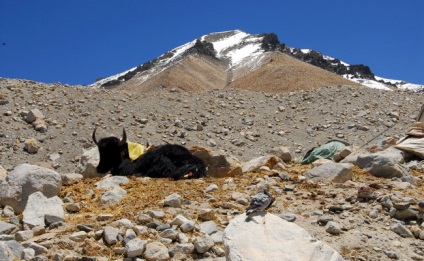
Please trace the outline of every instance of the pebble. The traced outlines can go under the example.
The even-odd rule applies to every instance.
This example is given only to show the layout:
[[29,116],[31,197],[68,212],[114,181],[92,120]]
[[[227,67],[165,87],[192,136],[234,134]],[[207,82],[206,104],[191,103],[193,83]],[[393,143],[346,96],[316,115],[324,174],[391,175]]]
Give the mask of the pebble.
[[342,231],[339,224],[335,222],[331,221],[329,221],[325,226],[325,228],[326,232],[327,232],[333,235],[339,235]]

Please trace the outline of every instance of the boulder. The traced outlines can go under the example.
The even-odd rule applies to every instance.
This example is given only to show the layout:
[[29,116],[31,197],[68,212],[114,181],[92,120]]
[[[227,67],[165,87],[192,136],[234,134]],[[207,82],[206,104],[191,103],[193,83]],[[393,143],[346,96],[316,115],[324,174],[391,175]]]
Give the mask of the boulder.
[[84,150],[79,162],[78,167],[79,172],[86,178],[103,177],[104,175],[105,174],[98,173],[96,169],[100,160],[100,156],[97,147],[94,147],[88,150]]
[[242,167],[240,161],[234,157],[225,153],[224,151],[217,151],[211,153],[210,157],[207,162],[208,162],[208,168],[207,175],[211,177],[219,177],[217,178],[226,177],[231,177],[238,176],[242,175]]
[[273,169],[278,165],[284,165],[283,161],[279,158],[274,155],[269,154],[269,155],[262,156],[251,160],[247,162],[243,162],[242,167],[243,174],[245,172],[247,172],[258,171],[260,168],[265,166],[272,170]]
[[36,121],[36,120],[40,120],[44,119],[44,115],[43,114],[40,110],[35,108],[36,109],[31,109],[26,116],[26,119],[25,119],[27,123],[32,123]]
[[326,180],[331,181],[337,183],[343,183],[348,180],[352,179],[353,170],[353,166],[348,163],[328,163],[314,168],[307,171],[304,176],[309,179],[316,180]]
[[58,196],[60,193],[62,182],[61,176],[56,171],[49,169],[27,164],[21,164],[14,169],[0,185],[0,201],[3,206],[8,205],[12,207],[15,211],[18,214],[22,213],[26,205],[28,197],[33,193],[39,191],[45,196],[48,197]]
[[288,163],[292,161],[293,160],[293,156],[288,146],[280,146],[278,147],[272,148],[269,152],[269,153],[274,155],[281,159],[283,162]]
[[278,260],[282,261],[289,260],[339,261],[343,260],[339,253],[323,242],[313,238],[308,232],[294,223],[288,222],[272,214],[261,212],[256,215],[251,217],[251,221],[246,221],[247,216],[244,214],[238,216],[231,220],[224,233],[224,242],[226,257],[228,261],[243,260]]
[[377,177],[388,178],[408,176],[409,172],[408,168],[403,164],[404,160],[403,159],[402,152],[394,148],[390,148],[383,151],[377,153],[371,154],[359,154],[355,162],[352,163],[369,172],[373,175]]
[[64,215],[63,203],[61,199],[57,196],[52,197],[48,198],[38,191],[30,195],[28,198],[27,204],[23,213],[23,223],[30,228],[37,226],[41,226],[45,227],[55,222],[62,221],[63,223],[65,214]]

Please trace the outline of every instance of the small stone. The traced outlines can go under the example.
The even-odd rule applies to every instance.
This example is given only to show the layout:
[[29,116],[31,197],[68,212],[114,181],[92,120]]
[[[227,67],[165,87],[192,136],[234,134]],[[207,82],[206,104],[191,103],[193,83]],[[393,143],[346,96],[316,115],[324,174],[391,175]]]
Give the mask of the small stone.
[[112,245],[116,244],[118,241],[117,236],[118,238],[119,230],[119,229],[109,226],[105,226],[103,230],[103,234],[104,240],[105,240],[107,244]]
[[206,252],[215,245],[211,237],[207,235],[204,237],[197,237],[193,242],[193,244],[195,248],[198,253],[202,254]]
[[170,225],[174,225],[181,226],[183,223],[188,221],[189,219],[188,220],[185,216],[181,215],[177,215],[170,223]]
[[327,232],[333,235],[338,235],[342,232],[338,223],[331,221],[330,221],[326,224],[325,228],[326,232]]
[[391,259],[399,259],[399,255],[394,251],[385,250],[383,251],[386,255],[386,256],[390,258]]
[[157,218],[161,219],[165,217],[165,212],[163,211],[149,211],[149,216],[153,218]]
[[24,150],[31,154],[36,154],[41,147],[38,142],[34,139],[30,138],[32,139],[27,139],[25,142]]
[[169,260],[169,258],[170,258],[168,249],[166,246],[159,242],[152,242],[147,244],[143,256],[147,261],[162,261]]
[[393,207],[398,210],[404,210],[409,208],[410,207],[410,203],[409,202],[405,202],[401,201],[402,202],[393,202]]
[[135,238],[128,241],[125,246],[127,257],[132,258],[134,257],[141,256],[145,250],[147,244],[146,241],[143,240],[139,238]]
[[218,190],[218,186],[216,184],[212,184],[208,186],[205,190],[206,193],[216,190]]
[[34,236],[34,232],[31,230],[26,230],[22,231],[18,231],[15,235],[16,242],[17,241],[26,241],[30,239]]
[[22,251],[21,255],[21,259],[26,261],[30,261],[34,260],[35,256],[35,250],[31,248],[24,248]]
[[216,216],[214,210],[210,209],[202,209],[199,214],[199,218],[204,221],[209,221],[215,219]]
[[139,216],[138,214],[137,220],[139,224],[145,225],[153,221],[153,218],[146,214],[140,214]]
[[183,203],[183,199],[179,194],[175,193],[166,197],[164,201],[164,206],[175,207],[175,208],[179,208],[181,207]]
[[390,229],[394,232],[403,237],[413,237],[413,235],[411,231],[403,225],[399,223],[395,223]]
[[74,233],[68,237],[70,238],[69,239],[73,240],[71,241],[79,242],[83,242],[88,236],[87,232],[83,231],[79,231],[75,233]]
[[167,229],[161,232],[160,235],[161,237],[166,238],[172,239],[173,241],[177,239],[178,235],[178,232],[176,230],[169,228],[171,229]]
[[279,217],[289,222],[294,222],[296,219],[296,215],[292,213],[287,213],[279,215]]
[[79,203],[67,203],[69,204],[65,204],[65,209],[70,212],[79,212],[81,209],[81,207]]
[[96,219],[98,221],[106,221],[111,219],[115,216],[112,214],[99,214]]
[[175,246],[175,251],[180,253],[187,254],[192,254],[194,252],[195,248],[193,244],[191,243],[180,243]]
[[134,226],[133,228],[134,232],[138,235],[144,235],[148,234],[148,230],[147,226]]
[[213,221],[207,221],[205,222],[204,222],[199,225],[200,227],[200,232],[204,233],[209,235],[218,231],[218,228],[215,222]]
[[193,230],[194,230],[195,226],[195,222],[191,220],[187,220],[189,221],[184,222],[181,226],[180,228],[182,232],[187,233],[185,232],[189,232]]

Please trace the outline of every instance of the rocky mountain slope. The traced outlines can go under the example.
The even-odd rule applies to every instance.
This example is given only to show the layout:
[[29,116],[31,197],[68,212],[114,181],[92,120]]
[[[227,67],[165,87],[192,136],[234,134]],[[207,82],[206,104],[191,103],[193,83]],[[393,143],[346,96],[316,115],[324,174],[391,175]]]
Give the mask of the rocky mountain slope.
[[[174,49],[153,60],[121,73],[96,81],[91,87],[137,89],[141,92],[159,87],[172,88],[176,87],[185,90],[204,90],[211,87],[220,89],[228,87],[237,88],[247,88],[251,90],[263,90],[276,92],[293,89],[343,85],[354,85],[358,83],[369,87],[389,90],[394,89],[410,89],[416,91],[424,91],[424,85],[409,84],[403,81],[385,79],[375,76],[367,65],[351,65],[313,50],[289,47],[281,43],[275,33],[268,34],[252,35],[239,30],[208,34]],[[308,83],[300,81],[300,79],[309,79]],[[272,71],[268,70],[272,62]],[[300,73],[303,77],[297,77]]]
[[[275,92],[270,83],[266,93],[235,88],[208,89],[186,92],[176,88],[153,88],[145,93],[130,88],[109,90],[9,79],[0,79],[0,173],[8,175],[21,164],[26,163],[52,168],[69,181],[62,186],[60,197],[67,209],[64,223],[54,225],[41,232],[37,229],[30,237],[23,226],[18,235],[4,236],[2,242],[11,241],[11,237],[22,240],[27,258],[36,253],[40,260],[90,258],[100,260],[122,260],[127,252],[122,242],[136,236],[169,259],[171,254],[175,260],[224,260],[225,250],[219,238],[230,221],[244,212],[250,199],[261,185],[268,183],[277,200],[269,212],[292,221],[339,252],[347,260],[424,260],[423,240],[413,237],[404,237],[391,228],[398,223],[378,200],[355,201],[359,186],[371,185],[379,195],[389,195],[392,202],[407,201],[413,209],[424,196],[424,173],[422,168],[411,169],[411,174],[419,181],[414,185],[396,180],[377,178],[355,166],[351,180],[343,184],[327,182],[304,182],[301,177],[312,165],[300,166],[295,163],[309,149],[332,139],[344,140],[360,148],[367,143],[374,144],[388,137],[401,138],[414,121],[423,101],[421,96],[411,92],[375,90],[359,86],[341,86],[299,89],[291,88],[289,92]],[[99,136],[120,135],[124,126],[130,140],[143,143],[160,144],[166,142],[205,147],[213,151],[223,150],[242,161],[247,161],[267,154],[272,148],[284,145],[292,152],[294,159],[283,172],[263,171],[246,173],[240,177],[177,181],[131,178],[119,186],[127,193],[118,205],[104,206],[101,200],[106,190],[94,184],[102,179],[85,179],[72,181],[70,173],[79,173],[79,161],[84,149],[92,148],[91,133],[97,125]],[[19,228],[23,222],[8,208],[2,208],[2,227],[14,224]],[[177,215],[183,215],[194,228],[185,233],[174,222]],[[269,56],[267,67],[272,71],[273,62],[298,62],[281,54]],[[181,197],[180,205],[176,207],[165,206],[164,202],[175,192]],[[210,58],[201,60],[212,68],[223,66],[219,61]],[[31,122],[29,114],[42,114],[44,120]],[[420,228],[419,223],[407,223],[408,229]],[[330,221],[336,222],[331,229],[324,225]],[[145,253],[144,259],[155,260]],[[208,235],[214,239],[211,247]],[[308,82],[299,75],[299,81]],[[393,229],[403,229],[404,224]],[[202,243],[211,248],[201,248]],[[190,61],[186,59],[180,66]],[[28,248],[35,249],[33,254]]]

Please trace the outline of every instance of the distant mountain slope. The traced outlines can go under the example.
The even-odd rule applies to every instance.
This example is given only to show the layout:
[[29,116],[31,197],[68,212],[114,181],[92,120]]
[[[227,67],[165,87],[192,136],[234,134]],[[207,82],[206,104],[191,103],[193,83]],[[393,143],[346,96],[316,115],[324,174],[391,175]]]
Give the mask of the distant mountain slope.
[[362,84],[370,87],[383,89],[410,88],[415,90],[424,89],[424,86],[408,84],[393,80],[385,82],[383,78],[375,77],[369,67],[364,65],[350,65],[337,59],[326,56],[313,50],[299,49],[288,47],[281,43],[275,34],[266,34],[252,35],[239,30],[208,34],[174,49],[153,60],[121,73],[97,81],[90,86],[101,88],[112,88],[135,89],[142,91],[147,91],[156,88],[180,88],[186,90],[196,91],[229,87],[244,88],[252,90],[275,92],[315,87]]

